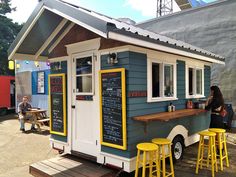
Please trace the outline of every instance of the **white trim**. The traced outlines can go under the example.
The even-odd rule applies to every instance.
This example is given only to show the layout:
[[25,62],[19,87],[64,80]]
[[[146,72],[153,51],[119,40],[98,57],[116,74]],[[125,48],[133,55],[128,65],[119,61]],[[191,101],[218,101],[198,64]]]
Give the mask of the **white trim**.
[[36,53],[35,56],[35,60],[37,60],[37,59],[40,55],[47,47],[50,43],[55,37],[64,26],[68,21],[67,19],[63,19],[55,29],[50,35],[44,43]]
[[69,146],[69,144],[65,142],[53,139],[54,138],[49,138],[49,141],[57,143],[62,145]]
[[44,7],[42,7],[35,18],[34,19],[30,25],[22,36],[17,44],[13,50],[10,54],[8,58],[8,59],[12,59],[17,50],[24,40],[33,27],[36,22],[44,11],[45,10]]
[[[176,64],[177,66],[176,60],[169,61],[164,59],[150,58],[148,58],[147,61],[147,102],[153,102],[170,101],[177,100],[177,69]],[[173,84],[174,90],[173,88],[174,93],[173,97],[168,97],[164,96],[164,67],[167,63],[167,65],[172,65],[173,67]],[[160,97],[152,97],[152,63],[156,63],[160,64],[160,86]]]
[[182,125],[176,125],[171,131],[167,137],[168,140],[169,138],[172,142],[173,140],[175,137],[175,136],[180,135],[182,135],[185,140],[188,136],[188,130]]
[[134,38],[120,34],[118,34],[114,32],[109,32],[108,35],[109,39],[112,39],[128,43],[136,45],[139,45],[143,47],[154,49],[170,53],[184,56],[193,58],[198,59],[209,62],[221,64],[225,65],[225,62],[220,61],[215,59],[200,55],[176,49],[171,48],[166,46],[161,45],[152,43],[151,42],[143,41],[144,40]]
[[48,51],[50,54],[53,50],[65,36],[72,28],[75,24],[72,22],[71,23],[59,37],[52,45],[48,50]]
[[[15,53],[12,57],[13,60],[26,60],[35,61],[36,56],[34,55],[27,54]],[[47,61],[48,59],[48,57],[42,56],[38,56],[38,61]]]
[[175,54],[168,53],[160,51],[150,49],[139,47],[132,45],[127,45],[123,46],[117,47],[112,48],[99,50],[101,53],[101,55],[110,54],[108,53],[115,52],[120,52],[129,51],[136,52],[144,54],[148,55],[147,56],[147,58],[154,58],[157,56],[160,58],[165,58],[165,60],[170,61],[175,61],[179,60],[183,61],[187,63],[200,63],[211,67],[212,65],[212,63],[204,61],[198,59],[192,58],[187,57]]
[[[70,56],[61,56],[63,57],[50,58],[49,61],[52,62],[57,62],[60,61],[58,62],[63,61],[68,61],[69,60],[68,57]],[[69,69],[69,68],[68,67],[68,69]]]
[[100,46],[100,42],[101,38],[96,38],[94,39],[93,39],[85,41],[72,44],[66,45],[68,55],[70,55],[78,53],[87,51],[98,50]]
[[65,60],[63,60],[64,58],[61,61],[64,61],[66,60],[67,62],[67,100],[68,98],[67,103],[67,111],[68,109],[67,116],[68,121],[67,128],[67,138],[68,138],[67,140],[69,144],[69,150],[71,153],[72,147],[72,102],[73,98],[72,94],[73,96],[72,89],[72,71],[71,67],[72,65],[72,61],[70,57],[68,55],[66,58],[65,56]]
[[90,26],[80,21],[78,21],[78,20],[71,17],[55,9],[51,9],[51,8],[45,6],[45,10],[46,9],[65,18],[75,23],[76,24],[77,24],[97,34],[105,38],[107,38],[107,34],[101,31],[97,30],[97,29]]

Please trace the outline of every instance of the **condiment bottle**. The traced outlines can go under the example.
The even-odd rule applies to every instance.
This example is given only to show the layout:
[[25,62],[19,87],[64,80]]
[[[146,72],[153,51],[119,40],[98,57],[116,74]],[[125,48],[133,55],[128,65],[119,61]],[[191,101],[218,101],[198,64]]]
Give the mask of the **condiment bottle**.
[[172,110],[174,113],[175,109],[175,106],[173,104],[172,106]]
[[172,112],[172,103],[170,103],[168,107],[168,112]]

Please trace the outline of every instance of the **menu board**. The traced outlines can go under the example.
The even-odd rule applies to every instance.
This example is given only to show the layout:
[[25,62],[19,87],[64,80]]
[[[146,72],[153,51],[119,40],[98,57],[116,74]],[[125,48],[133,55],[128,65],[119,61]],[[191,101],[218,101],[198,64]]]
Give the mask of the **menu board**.
[[50,113],[50,133],[55,134],[66,136],[66,108],[65,81],[65,74],[50,74],[49,77],[49,85]]
[[100,71],[100,99],[101,121],[101,144],[107,146],[116,148],[126,150],[127,146],[126,127],[126,103],[125,80],[125,70],[126,69],[123,68],[119,69],[104,70]]

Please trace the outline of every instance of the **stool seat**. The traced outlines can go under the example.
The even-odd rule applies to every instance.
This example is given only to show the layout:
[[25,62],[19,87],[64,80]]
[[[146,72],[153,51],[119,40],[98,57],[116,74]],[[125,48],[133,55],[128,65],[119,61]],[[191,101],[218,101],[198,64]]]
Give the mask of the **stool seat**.
[[151,140],[153,141],[152,142],[159,145],[166,145],[171,144],[171,141],[169,139],[163,138],[155,138]]
[[138,147],[136,148],[142,151],[154,151],[158,150],[158,146],[156,144],[150,143],[141,143],[139,144],[135,147]]
[[209,136],[213,137],[216,136],[216,133],[208,131],[202,131],[198,133],[199,135],[204,136]]
[[225,129],[215,128],[210,128],[209,131],[217,133],[225,133],[227,131]]

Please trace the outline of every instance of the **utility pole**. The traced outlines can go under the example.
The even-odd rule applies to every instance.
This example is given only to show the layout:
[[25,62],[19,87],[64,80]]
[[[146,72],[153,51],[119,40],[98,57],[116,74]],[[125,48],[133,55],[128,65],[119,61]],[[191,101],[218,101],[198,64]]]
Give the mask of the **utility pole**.
[[173,13],[173,0],[157,0],[157,8],[156,17],[158,17],[166,15]]

